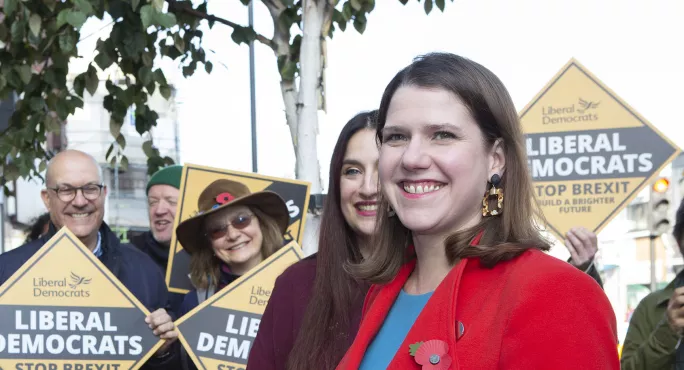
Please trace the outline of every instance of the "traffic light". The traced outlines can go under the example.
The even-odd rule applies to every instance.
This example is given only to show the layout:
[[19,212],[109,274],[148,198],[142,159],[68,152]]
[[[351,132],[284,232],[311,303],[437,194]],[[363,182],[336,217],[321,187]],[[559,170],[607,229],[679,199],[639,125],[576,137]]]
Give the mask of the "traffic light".
[[671,224],[670,219],[671,197],[672,190],[669,178],[661,177],[651,184],[650,192],[648,220],[650,234],[653,236],[658,236],[669,231]]

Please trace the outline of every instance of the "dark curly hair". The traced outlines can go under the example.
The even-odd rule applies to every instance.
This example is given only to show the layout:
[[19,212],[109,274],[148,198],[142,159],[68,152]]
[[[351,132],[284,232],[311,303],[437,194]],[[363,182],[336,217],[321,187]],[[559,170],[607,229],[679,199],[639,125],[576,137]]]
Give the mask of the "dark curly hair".
[[35,219],[31,227],[27,229],[26,234],[26,238],[24,243],[28,243],[41,237],[46,229],[46,228],[50,221],[50,217],[49,213],[44,213]]

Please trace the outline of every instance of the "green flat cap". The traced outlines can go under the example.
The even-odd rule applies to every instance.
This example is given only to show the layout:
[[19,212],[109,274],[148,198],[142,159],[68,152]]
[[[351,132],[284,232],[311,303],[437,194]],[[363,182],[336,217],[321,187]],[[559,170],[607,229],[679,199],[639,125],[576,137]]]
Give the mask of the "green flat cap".
[[146,193],[149,193],[150,188],[155,185],[168,185],[179,189],[182,173],[183,165],[171,165],[163,168],[157,171],[150,179],[147,185]]

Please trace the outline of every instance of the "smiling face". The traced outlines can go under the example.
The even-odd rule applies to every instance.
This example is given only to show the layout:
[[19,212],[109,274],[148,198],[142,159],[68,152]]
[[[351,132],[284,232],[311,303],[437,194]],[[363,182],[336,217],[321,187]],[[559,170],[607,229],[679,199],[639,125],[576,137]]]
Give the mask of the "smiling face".
[[379,153],[375,139],[375,132],[369,129],[362,129],[352,136],[348,143],[345,153],[340,178],[340,201],[342,213],[348,225],[359,237],[367,237],[373,234],[375,227],[375,220],[377,209],[378,184],[377,179],[377,164]]
[[87,246],[93,250],[97,242],[97,234],[103,220],[104,212],[104,205],[107,191],[106,187],[102,188],[98,196],[96,191],[85,191],[95,195],[87,199],[84,195],[83,190],[77,190],[73,199],[67,200],[60,199],[59,192],[88,185],[100,185],[102,181],[100,169],[92,157],[82,152],[71,150],[58,153],[52,160],[48,168],[46,178],[46,188],[41,193],[44,203],[50,214],[50,218],[58,231],[64,225]]
[[163,184],[151,186],[148,195],[148,208],[150,223],[150,229],[155,240],[160,244],[168,246],[171,240],[173,231],[173,225],[175,216],[179,190],[172,186]]
[[487,188],[487,180],[503,166],[503,153],[498,146],[491,147],[486,144],[479,126],[468,110],[454,94],[442,89],[430,89],[408,85],[399,88],[391,99],[382,136],[379,164],[379,173],[381,186],[401,222],[416,235],[445,235],[476,225],[481,219],[481,202]]
[[247,206],[230,206],[215,213],[208,215],[205,224],[205,229],[215,256],[228,265],[234,274],[241,275],[248,271],[263,260],[262,252],[263,237],[259,220]]

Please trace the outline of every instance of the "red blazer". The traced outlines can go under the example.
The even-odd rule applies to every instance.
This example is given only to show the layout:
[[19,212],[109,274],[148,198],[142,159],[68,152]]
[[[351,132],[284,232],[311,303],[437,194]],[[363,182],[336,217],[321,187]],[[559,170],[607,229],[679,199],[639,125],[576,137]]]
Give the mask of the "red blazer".
[[[513,260],[498,263],[493,269],[482,266],[478,259],[464,259],[454,267],[435,291],[416,320],[387,369],[510,369],[531,370],[538,369],[571,370],[583,369],[619,370],[616,318],[610,303],[599,285],[590,277],[569,264],[537,250],[529,250]],[[394,280],[383,286],[374,285],[367,295],[360,328],[354,342],[337,368],[341,370],[358,369],[366,351],[415,265],[415,259],[402,268]],[[443,341],[447,345],[446,352],[452,361],[449,367],[421,367],[409,352],[411,344],[435,339]]]

